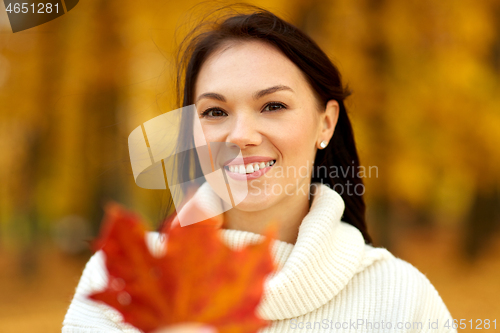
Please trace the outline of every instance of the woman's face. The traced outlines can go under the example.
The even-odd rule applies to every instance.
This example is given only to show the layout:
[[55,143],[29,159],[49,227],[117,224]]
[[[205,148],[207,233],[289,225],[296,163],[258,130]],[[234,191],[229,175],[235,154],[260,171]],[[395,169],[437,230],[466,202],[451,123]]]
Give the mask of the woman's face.
[[[299,68],[277,49],[263,42],[257,41],[235,43],[227,44],[210,56],[202,66],[195,84],[194,99],[198,116],[207,142],[224,142],[240,149],[243,159],[228,160],[228,155],[218,150],[212,150],[213,162],[224,168],[231,182],[248,185],[248,196],[235,208],[246,211],[253,211],[265,209],[298,194],[308,195],[312,166],[318,145],[323,140],[329,141],[332,136],[338,113],[338,105],[334,100],[328,103],[329,113],[318,110],[318,103],[312,90]],[[199,134],[195,132],[195,141],[200,142]]]

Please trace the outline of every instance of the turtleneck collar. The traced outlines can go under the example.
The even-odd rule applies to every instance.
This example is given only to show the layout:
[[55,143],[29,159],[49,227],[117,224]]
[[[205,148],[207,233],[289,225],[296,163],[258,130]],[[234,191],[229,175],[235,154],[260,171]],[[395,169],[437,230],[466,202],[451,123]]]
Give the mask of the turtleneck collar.
[[[313,311],[328,302],[343,289],[355,274],[369,263],[364,260],[365,245],[363,236],[359,230],[353,226],[341,221],[342,215],[345,207],[344,202],[340,195],[326,185],[317,183],[316,190],[309,212],[304,218],[300,226],[297,240],[295,245],[279,240],[273,240],[271,247],[273,257],[277,268],[276,272],[267,277],[264,288],[264,296],[257,310],[258,314],[264,319],[271,320],[278,320],[297,317]],[[238,249],[247,245],[257,243],[263,240],[265,236],[246,231],[227,229],[220,229],[221,238],[231,249]],[[208,210],[220,211],[220,201],[207,182],[197,190],[195,196],[200,206]]]

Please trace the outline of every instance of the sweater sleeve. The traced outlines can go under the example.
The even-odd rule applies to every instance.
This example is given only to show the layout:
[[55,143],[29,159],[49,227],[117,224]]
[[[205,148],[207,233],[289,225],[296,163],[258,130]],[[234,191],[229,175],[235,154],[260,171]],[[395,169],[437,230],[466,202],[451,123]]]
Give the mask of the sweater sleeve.
[[414,271],[413,275],[414,275],[416,281],[418,297],[417,312],[415,315],[415,321],[422,323],[422,329],[418,332],[439,333],[455,333],[458,331],[453,328],[453,319],[450,313],[438,292],[426,276],[411,264],[407,263],[410,269]]
[[97,251],[90,259],[86,265],[71,303],[63,321],[62,333],[142,333],[134,327],[124,322],[122,316],[118,311],[103,303],[91,300],[86,296],[93,292],[104,289],[108,281],[107,271],[105,267],[104,254],[102,251]]

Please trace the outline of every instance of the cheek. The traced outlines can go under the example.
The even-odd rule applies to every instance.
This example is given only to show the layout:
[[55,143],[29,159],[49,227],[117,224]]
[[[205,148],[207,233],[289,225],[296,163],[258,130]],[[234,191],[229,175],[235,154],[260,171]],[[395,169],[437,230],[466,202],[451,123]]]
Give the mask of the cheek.
[[206,143],[205,136],[200,132],[196,132],[195,130],[194,135],[194,142],[196,147],[204,146]]
[[288,126],[283,126],[274,134],[278,148],[282,153],[285,161],[292,162],[300,164],[304,164],[306,159],[312,158],[316,136],[316,131],[317,127],[311,117],[298,117],[290,122]]
[[194,128],[195,143],[199,142],[205,144],[205,142],[209,143],[210,142],[216,142],[225,141],[223,133],[226,132],[224,128],[219,125],[203,124],[203,122],[197,119],[194,124]]
[[[207,145],[207,143],[224,142],[225,140],[223,135],[224,131],[220,127],[214,126],[206,126],[208,125],[203,126],[199,120],[195,120],[193,128],[193,133],[195,146],[198,147]],[[211,147],[214,146],[217,146],[212,144]]]
[[195,114],[194,116],[193,125],[192,127],[193,131],[193,135],[195,146],[197,147],[205,145],[207,140],[206,141],[205,136],[199,119]]

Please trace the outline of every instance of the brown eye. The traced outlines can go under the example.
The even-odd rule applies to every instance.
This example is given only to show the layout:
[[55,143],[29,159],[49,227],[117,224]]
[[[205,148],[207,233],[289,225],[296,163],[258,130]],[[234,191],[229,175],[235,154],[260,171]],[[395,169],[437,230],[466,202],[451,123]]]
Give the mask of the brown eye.
[[264,109],[264,111],[271,111],[271,112],[286,108],[283,104],[279,103],[269,103]]
[[222,117],[227,115],[225,112],[219,109],[212,108],[207,110],[202,113],[202,117],[213,118]]
[[208,115],[212,117],[218,117],[223,116],[223,112],[220,110],[213,110],[209,111]]

